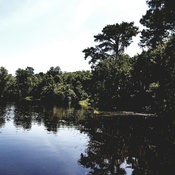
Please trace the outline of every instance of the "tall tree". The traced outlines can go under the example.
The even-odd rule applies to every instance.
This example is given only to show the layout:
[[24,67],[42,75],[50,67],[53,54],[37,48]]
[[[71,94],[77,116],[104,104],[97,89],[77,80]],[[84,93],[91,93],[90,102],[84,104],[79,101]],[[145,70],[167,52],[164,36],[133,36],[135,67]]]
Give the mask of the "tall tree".
[[148,3],[149,10],[147,10],[146,14],[141,18],[140,22],[143,26],[147,27],[141,31],[141,37],[140,46],[149,48],[154,49],[157,45],[162,44],[169,39],[169,35],[170,36],[173,34],[175,34],[175,10],[174,6],[175,4],[174,0],[147,0],[147,5]]
[[171,117],[174,117],[175,111],[174,107],[175,105],[175,66],[175,50],[174,45],[175,41],[175,37],[172,37],[165,45],[163,56],[162,69],[160,70],[163,70],[159,79],[160,85],[158,89],[158,91],[156,95],[156,102],[157,106],[156,106],[158,110],[157,111],[162,114],[171,114]]
[[83,50],[83,52],[85,55],[85,59],[88,59],[86,58],[91,57],[89,63],[92,64],[92,68],[101,61],[105,59],[110,59],[108,58],[115,60],[119,59],[120,55],[121,55],[124,53],[124,49],[129,46],[132,42],[132,37],[136,36],[138,33],[138,27],[134,26],[134,24],[133,22],[127,23],[128,22],[123,22],[120,24],[117,23],[112,25],[107,25],[107,26],[103,28],[102,33],[99,34],[94,36],[95,39],[94,40],[95,42],[99,42],[99,44],[94,47],[91,47]]
[[[117,106],[119,110],[119,106],[124,102],[121,100],[129,96],[128,90],[127,86],[130,75],[131,64],[129,56],[124,54],[125,48],[129,46],[132,42],[132,37],[136,36],[138,32],[138,28],[134,24],[133,22],[129,23],[123,22],[120,24],[108,25],[102,29],[102,33],[94,36],[95,40],[93,40],[99,44],[94,47],[89,48],[82,50],[85,55],[85,59],[90,58],[89,64],[91,64],[93,76],[92,80],[93,84],[93,88],[92,97],[95,102],[94,104],[97,104],[97,106],[103,108],[110,109]],[[123,103],[128,102],[128,100]]]
[[152,61],[151,66],[155,67],[153,68],[151,73],[154,78],[154,82],[157,78],[157,85],[155,96],[155,106],[156,112],[163,114],[168,113],[175,113],[174,106],[175,102],[174,97],[174,79],[175,75],[174,66],[174,55],[175,51],[174,47],[175,37],[175,10],[174,6],[175,4],[174,0],[146,0],[149,8],[145,14],[140,21],[146,28],[141,31],[141,37],[140,46],[148,48],[148,52],[150,52],[149,56]]

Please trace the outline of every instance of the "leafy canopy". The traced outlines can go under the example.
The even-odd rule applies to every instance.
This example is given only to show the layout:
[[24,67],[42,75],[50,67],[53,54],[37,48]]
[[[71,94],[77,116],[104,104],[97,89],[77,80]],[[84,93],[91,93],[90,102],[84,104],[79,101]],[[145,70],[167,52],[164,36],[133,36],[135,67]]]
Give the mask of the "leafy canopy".
[[139,45],[142,47],[147,47],[150,49],[154,49],[157,45],[161,44],[161,45],[165,43],[169,38],[172,34],[175,34],[175,10],[174,6],[175,4],[174,0],[147,0],[147,3],[149,7],[149,11],[148,9],[146,13],[144,16],[143,15],[140,21],[141,24],[146,27],[146,28],[142,30],[141,34],[141,40]]
[[94,47],[91,47],[83,50],[84,55],[85,53],[85,58],[86,60],[89,56],[91,58],[89,62],[91,65],[92,63],[92,68],[100,61],[105,60],[103,59],[109,58],[115,60],[117,60],[123,53],[125,48],[129,46],[132,42],[132,37],[137,35],[138,33],[138,27],[134,26],[134,24],[133,22],[127,23],[128,22],[123,22],[120,24],[117,23],[112,25],[107,25],[107,26],[103,28],[102,33],[100,33],[94,36],[94,41],[100,43]]

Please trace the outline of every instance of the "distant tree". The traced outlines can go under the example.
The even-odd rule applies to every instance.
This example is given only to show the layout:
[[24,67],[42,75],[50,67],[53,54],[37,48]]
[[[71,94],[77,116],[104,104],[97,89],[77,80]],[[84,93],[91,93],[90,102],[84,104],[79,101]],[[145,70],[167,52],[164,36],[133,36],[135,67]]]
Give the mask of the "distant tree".
[[0,67],[0,97],[4,97],[4,96],[7,92],[8,89],[10,85],[10,75],[9,75],[7,70],[3,67]]
[[55,76],[62,73],[61,70],[62,69],[58,66],[54,67],[50,67],[50,69],[48,70],[46,74],[51,75],[54,77]]
[[88,98],[91,92],[91,83],[92,73],[89,71],[75,71],[77,72],[73,72],[65,73],[63,76],[64,82],[66,82],[66,83],[71,85],[71,87],[74,91],[77,97],[77,99],[78,101],[84,99]]
[[32,67],[28,67],[25,69],[21,69],[19,68],[16,72],[16,91],[17,95],[21,98],[24,98],[31,95],[31,92],[34,86],[34,69]]

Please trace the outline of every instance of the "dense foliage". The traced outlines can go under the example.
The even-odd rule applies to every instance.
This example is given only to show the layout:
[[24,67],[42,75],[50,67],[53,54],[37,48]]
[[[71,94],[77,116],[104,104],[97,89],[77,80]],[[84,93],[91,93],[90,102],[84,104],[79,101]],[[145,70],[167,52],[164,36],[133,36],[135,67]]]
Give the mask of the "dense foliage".
[[175,11],[172,5],[173,1],[157,0],[146,0],[149,7],[145,15],[142,16],[140,23],[145,27],[141,32],[141,37],[139,45],[143,48],[142,53],[131,57],[125,53],[125,49],[132,43],[132,39],[139,33],[138,27],[135,26],[133,22],[123,22],[119,24],[108,25],[103,28],[101,33],[94,36],[94,40],[97,44],[93,47],[89,47],[83,50],[85,59],[89,59],[89,63],[91,66],[91,71],[62,72],[59,66],[50,68],[46,73],[35,74],[32,66],[25,69],[17,69],[15,76],[10,75],[4,67],[0,67],[0,98],[11,100],[31,100],[56,103],[68,106],[78,104],[79,101],[88,99],[91,106],[106,110],[126,110],[150,112],[161,114],[174,114],[175,96],[175,46],[174,48],[175,40]]
[[71,73],[63,73],[59,67],[52,67],[45,73],[34,74],[34,70],[32,67],[28,67],[25,69],[18,69],[15,76],[10,75],[4,67],[0,67],[0,86],[1,100],[12,100],[19,101],[24,100],[33,101],[40,101],[44,102],[55,103],[65,106],[76,104],[78,104],[78,101],[88,98],[89,88],[89,82],[91,78],[91,71],[79,71]]

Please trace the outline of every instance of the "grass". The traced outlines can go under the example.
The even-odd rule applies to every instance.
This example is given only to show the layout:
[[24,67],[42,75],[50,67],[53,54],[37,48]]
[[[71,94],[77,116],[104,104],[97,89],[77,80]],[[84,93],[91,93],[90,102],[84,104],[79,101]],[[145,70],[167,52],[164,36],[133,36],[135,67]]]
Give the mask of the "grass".
[[25,99],[27,101],[33,101],[33,96],[26,96]]
[[90,105],[92,104],[89,103],[89,99],[87,99],[79,101],[79,104],[83,109],[90,110],[94,113],[92,114],[99,114],[99,113],[98,109],[96,109]]
[[91,109],[93,107],[90,106],[89,99],[87,99],[79,101],[79,104],[82,108],[87,109]]

